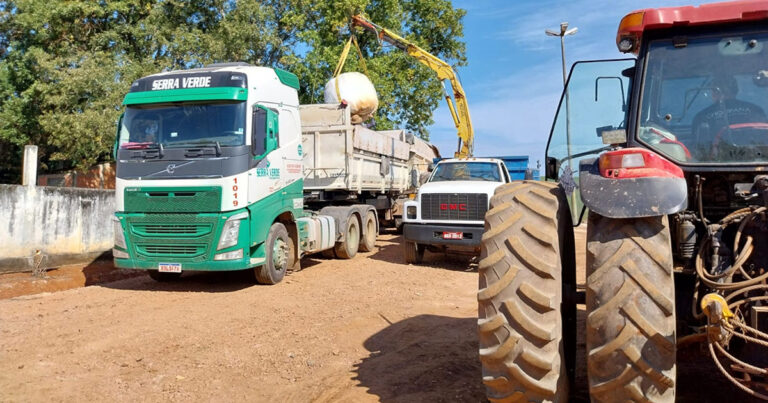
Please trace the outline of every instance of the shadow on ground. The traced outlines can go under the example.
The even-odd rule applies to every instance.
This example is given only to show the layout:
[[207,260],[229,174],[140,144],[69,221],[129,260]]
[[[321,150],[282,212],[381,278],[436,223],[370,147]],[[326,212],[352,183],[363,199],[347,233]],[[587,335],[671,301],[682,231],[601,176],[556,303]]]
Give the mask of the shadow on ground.
[[[421,315],[391,324],[366,340],[363,346],[371,353],[355,366],[356,381],[383,402],[442,401],[485,402],[485,391],[481,381],[481,369],[477,354],[478,348],[475,318],[459,318],[431,315]],[[722,377],[706,353],[695,346],[679,350],[678,355],[676,402],[728,401],[750,402],[750,397],[738,390]],[[571,390],[570,402],[589,402],[584,329],[586,314],[584,306],[580,305],[577,312],[580,329],[577,338],[577,361],[575,382]]]
[[166,282],[158,282],[153,280],[148,277],[131,281],[123,281],[100,284],[102,287],[121,290],[145,290],[179,292],[204,292],[211,293],[232,292],[254,286],[260,286],[256,283],[254,274],[252,270],[239,270],[241,271],[221,272],[205,272],[199,271],[183,273],[181,277],[175,280]]
[[[436,269],[440,269],[458,271],[476,271],[476,267],[472,264],[477,262],[477,258],[467,254],[434,252],[425,251],[424,260],[419,266],[432,267]],[[395,238],[385,239],[378,239],[376,251],[368,258],[385,262],[406,264],[404,258],[404,248],[402,235]]]
[[[178,279],[166,282],[158,282],[150,279],[143,270],[121,270],[113,267],[114,271],[137,273],[136,275],[145,275],[146,279],[111,283],[99,282],[94,283],[107,288],[125,290],[149,290],[179,292],[204,292],[211,293],[232,292],[255,286],[264,286],[256,282],[253,269],[249,269],[234,271],[187,271]],[[305,270],[322,262],[324,259],[319,253],[302,259],[301,264],[301,270]],[[289,280],[292,273],[288,273],[283,281]],[[108,261],[109,266],[112,267],[112,262]],[[84,272],[89,271],[86,266]]]
[[368,392],[384,402],[441,401],[481,402],[485,400],[480,374],[480,364],[477,358],[476,318],[459,318],[431,315],[420,315],[390,325],[365,341],[363,346],[371,353],[354,368],[357,375],[354,379],[362,386],[368,388]]
[[91,262],[83,267],[82,272],[84,279],[83,286],[87,286],[107,283],[127,278],[147,275],[146,272],[134,270],[122,269],[114,267],[113,259],[111,251],[107,251]]

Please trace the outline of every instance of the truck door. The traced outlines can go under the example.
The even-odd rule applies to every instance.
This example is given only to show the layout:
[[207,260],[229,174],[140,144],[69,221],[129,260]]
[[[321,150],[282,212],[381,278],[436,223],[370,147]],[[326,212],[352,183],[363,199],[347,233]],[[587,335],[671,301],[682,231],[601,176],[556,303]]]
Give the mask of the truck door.
[[608,147],[603,141],[603,134],[614,136],[626,129],[626,120],[630,79],[621,73],[635,66],[635,59],[588,61],[574,63],[566,87],[563,92],[551,131],[546,153],[546,179],[560,181],[568,196],[574,223],[578,222],[582,207],[577,191],[579,180],[578,175],[579,161],[585,158],[593,158]]

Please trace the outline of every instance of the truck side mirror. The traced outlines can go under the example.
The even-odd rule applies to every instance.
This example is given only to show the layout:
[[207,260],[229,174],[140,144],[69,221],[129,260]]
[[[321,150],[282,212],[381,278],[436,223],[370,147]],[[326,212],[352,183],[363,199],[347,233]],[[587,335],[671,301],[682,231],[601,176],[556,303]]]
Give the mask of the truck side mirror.
[[255,105],[253,110],[252,121],[252,125],[251,148],[254,159],[261,159],[278,147],[278,114],[276,110],[259,105]]
[[545,173],[547,179],[552,179],[557,180],[559,171],[559,163],[556,157],[546,157],[545,168],[546,172]]

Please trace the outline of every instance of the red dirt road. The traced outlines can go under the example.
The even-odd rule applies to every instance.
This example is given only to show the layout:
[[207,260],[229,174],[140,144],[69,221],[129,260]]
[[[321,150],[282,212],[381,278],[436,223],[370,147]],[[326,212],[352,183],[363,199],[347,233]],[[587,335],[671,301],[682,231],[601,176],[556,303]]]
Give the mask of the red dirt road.
[[303,259],[304,270],[290,275],[279,286],[254,286],[247,273],[188,273],[177,283],[159,284],[145,276],[102,285],[0,301],[0,401],[78,400],[121,401],[151,400],[352,401],[368,400],[477,401],[482,395],[475,344],[475,302],[476,272],[466,272],[467,258],[430,258],[439,267],[402,265],[400,245],[390,236],[379,242],[379,250],[347,261]]
[[[349,260],[303,259],[304,270],[290,275],[278,286],[255,286],[249,273],[186,273],[179,282],[161,284],[142,276],[100,285],[0,300],[0,401],[372,401],[484,401],[476,339],[476,271],[468,270],[469,258],[428,254],[426,266],[403,265],[399,238],[387,234],[378,241],[378,250]],[[744,401],[745,396],[723,381],[707,358],[693,351],[694,358],[679,367],[678,401],[697,401],[727,398]],[[587,398],[582,334],[579,339],[576,401]],[[579,322],[583,325],[584,314],[582,306]],[[0,287],[9,281],[0,279]]]

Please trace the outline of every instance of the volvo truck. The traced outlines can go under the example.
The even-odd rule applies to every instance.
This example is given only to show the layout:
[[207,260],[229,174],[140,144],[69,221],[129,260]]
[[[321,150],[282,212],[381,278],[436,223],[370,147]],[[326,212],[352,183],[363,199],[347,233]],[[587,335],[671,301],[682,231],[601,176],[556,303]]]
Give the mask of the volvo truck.
[[[152,278],[161,282],[177,278],[185,271],[221,271],[253,269],[258,283],[273,284],[280,282],[287,271],[298,270],[301,256],[323,251],[329,256],[352,259],[359,250],[371,250],[375,242],[383,203],[374,203],[381,194],[391,199],[408,187],[408,167],[409,144],[390,134],[347,125],[349,112],[337,105],[327,106],[341,127],[326,127],[324,142],[339,141],[340,149],[319,149],[313,142],[323,131],[315,127],[302,135],[302,111],[298,98],[299,80],[294,74],[280,69],[254,66],[240,62],[151,75],[135,81],[124,99],[125,110],[119,121],[115,150],[117,164],[114,262],[120,268],[147,270]],[[327,193],[317,175],[331,159],[342,171],[324,170],[334,191]],[[362,131],[370,142],[390,145],[376,149],[353,143],[354,130]],[[309,191],[304,187],[305,176],[315,187]],[[367,166],[354,161],[367,157]],[[305,195],[314,209],[305,208]],[[379,164],[374,175],[371,167]],[[305,161],[311,162],[305,171]]]

